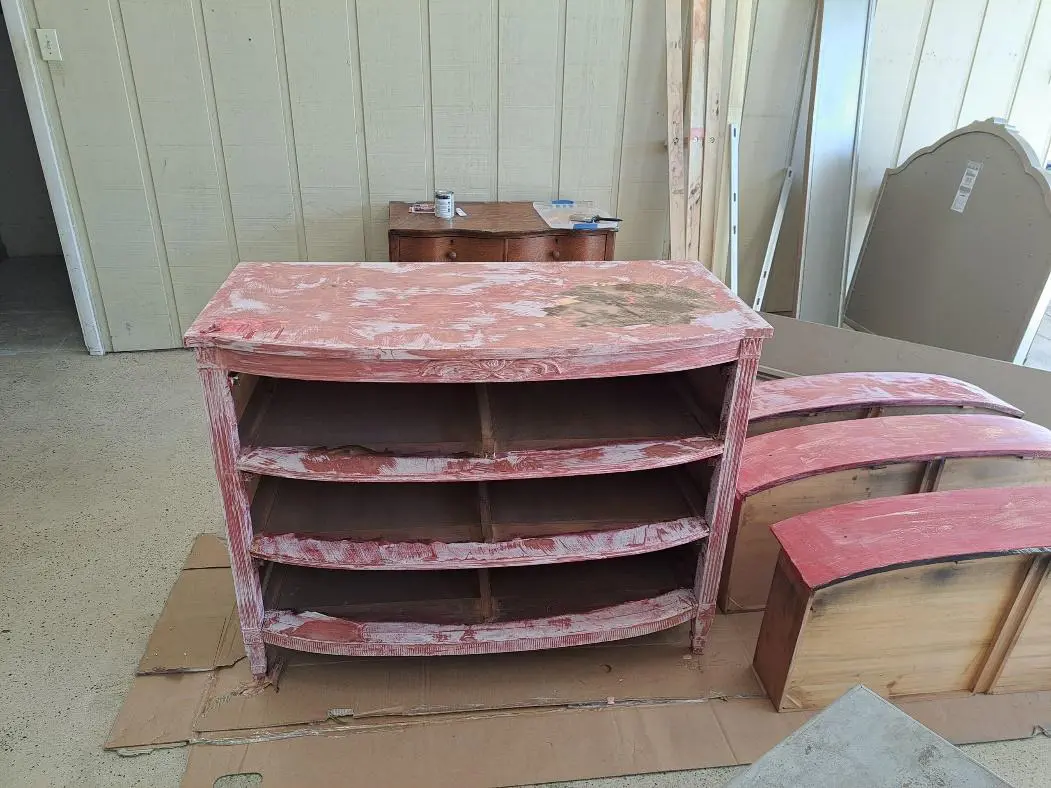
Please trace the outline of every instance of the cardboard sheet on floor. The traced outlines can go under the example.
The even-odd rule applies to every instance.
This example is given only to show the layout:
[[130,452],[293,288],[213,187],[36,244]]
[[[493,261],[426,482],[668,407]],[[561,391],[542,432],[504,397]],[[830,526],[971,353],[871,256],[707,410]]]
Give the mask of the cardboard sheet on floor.
[[[690,657],[683,628],[621,643],[545,652],[440,658],[357,659],[291,654],[276,687],[255,688],[239,648],[231,580],[218,537],[201,535],[163,610],[143,663],[110,734],[106,748],[126,750],[191,744],[184,787],[212,786],[217,778],[234,773],[261,773],[265,788],[335,784],[352,769],[357,782],[375,787],[414,784],[486,787],[750,763],[806,721],[811,713],[776,713],[753,676],[750,664],[761,613],[718,617],[707,655]],[[902,702],[899,707],[956,743],[1026,737],[1051,724],[1051,692]],[[220,593],[218,576],[224,577],[228,589]]]

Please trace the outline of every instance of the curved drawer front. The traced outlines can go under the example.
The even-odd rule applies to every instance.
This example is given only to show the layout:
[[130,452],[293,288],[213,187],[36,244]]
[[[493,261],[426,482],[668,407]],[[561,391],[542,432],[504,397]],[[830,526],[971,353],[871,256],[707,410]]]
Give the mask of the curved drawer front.
[[1008,487],[1051,483],[1051,430],[1011,417],[992,415],[927,414],[808,425],[752,437],[745,444],[720,591],[720,605],[728,612],[764,609],[779,549],[769,527],[791,516],[853,501],[951,489]]
[[573,234],[555,235],[543,235],[520,238],[509,238],[506,242],[506,261],[511,262],[577,260],[601,260],[606,259],[607,234],[579,232]]
[[755,669],[778,709],[820,708],[859,682],[887,697],[949,693],[1051,690],[1046,656],[1051,645],[1051,593],[1047,592],[1051,543],[1051,486],[1020,489],[960,490],[845,504],[791,518],[772,528],[781,548],[755,656]]
[[504,241],[500,239],[457,235],[459,236],[441,236],[423,237],[401,236],[397,239],[399,260],[410,262],[427,262],[434,261],[457,262],[489,262],[502,260],[504,253]]
[[809,424],[883,416],[929,413],[988,413],[1021,417],[1023,412],[973,384],[945,376],[921,373],[877,373],[859,372],[824,374],[758,382],[754,387],[750,412],[749,435],[755,435]]

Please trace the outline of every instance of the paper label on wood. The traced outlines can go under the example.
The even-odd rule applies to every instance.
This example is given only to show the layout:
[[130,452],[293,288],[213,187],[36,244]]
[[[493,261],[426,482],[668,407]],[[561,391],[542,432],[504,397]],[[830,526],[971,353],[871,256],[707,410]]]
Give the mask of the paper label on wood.
[[981,162],[968,161],[961,183],[951,206],[951,210],[959,213],[963,213],[972,191],[978,175],[982,166]]

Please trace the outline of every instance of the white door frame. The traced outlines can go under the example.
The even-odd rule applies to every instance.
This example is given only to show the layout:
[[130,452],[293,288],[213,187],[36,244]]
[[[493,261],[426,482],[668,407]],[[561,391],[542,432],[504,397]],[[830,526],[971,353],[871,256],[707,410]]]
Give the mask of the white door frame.
[[110,348],[105,318],[78,200],[73,196],[74,181],[49,70],[39,55],[35,37],[35,12],[27,8],[28,0],[0,0],[0,5],[8,30],[20,80],[56,223],[62,249],[87,350],[91,355],[102,355]]

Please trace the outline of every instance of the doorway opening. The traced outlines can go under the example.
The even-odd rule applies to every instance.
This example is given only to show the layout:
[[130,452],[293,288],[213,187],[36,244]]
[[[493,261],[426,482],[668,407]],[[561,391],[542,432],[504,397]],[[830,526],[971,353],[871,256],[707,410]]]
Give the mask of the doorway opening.
[[53,351],[59,349],[83,349],[83,338],[68,274],[62,252],[54,214],[49,198],[4,16],[0,8],[0,174],[0,276],[0,355]]

